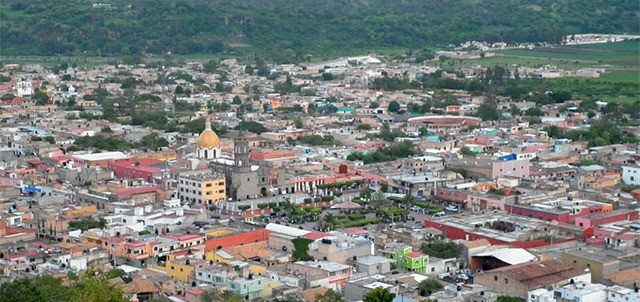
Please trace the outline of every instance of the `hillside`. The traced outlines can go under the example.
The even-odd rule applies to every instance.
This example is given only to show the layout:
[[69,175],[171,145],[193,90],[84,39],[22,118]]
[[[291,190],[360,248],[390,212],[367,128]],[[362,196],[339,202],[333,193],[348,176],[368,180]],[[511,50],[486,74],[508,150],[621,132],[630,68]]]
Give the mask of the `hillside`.
[[637,33],[640,27],[637,2],[624,0],[457,0],[453,1],[431,0],[340,0],[322,1],[300,0],[167,0],[160,1],[140,0],[100,1],[112,7],[93,7],[94,2],[86,0],[53,1],[49,0],[8,0],[0,2],[0,55],[78,55],[97,56],[171,52],[177,54],[229,52],[241,48],[285,61],[310,53],[316,55],[356,52],[389,47],[422,48],[474,40],[517,42],[558,41],[561,36],[568,33]]

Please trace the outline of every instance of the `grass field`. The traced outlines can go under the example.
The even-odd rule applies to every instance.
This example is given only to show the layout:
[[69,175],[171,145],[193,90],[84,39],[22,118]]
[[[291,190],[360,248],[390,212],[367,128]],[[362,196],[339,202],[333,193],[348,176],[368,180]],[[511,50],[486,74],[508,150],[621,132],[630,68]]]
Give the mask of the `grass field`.
[[637,83],[640,92],[640,71],[615,71],[611,72],[608,72],[601,75],[597,80],[602,81],[607,81],[625,83]]
[[600,66],[604,66],[608,65],[632,69],[636,69],[640,68],[640,41],[626,41],[624,42],[597,44],[579,45],[552,47],[530,49],[512,49],[496,52],[501,55],[520,58],[536,58],[540,59],[576,61],[580,65],[584,64],[588,65],[595,64]]
[[640,97],[603,97],[602,100],[603,101],[607,102],[622,103],[629,103],[640,102]]
[[[568,68],[597,67],[597,63],[588,63],[582,62],[576,63],[575,61],[567,60],[555,60],[546,58],[526,57],[515,57],[499,55],[482,59],[474,59],[462,60],[454,59],[445,61],[444,66],[458,66],[456,67],[479,65],[487,66],[496,65],[512,65],[536,67],[548,65],[555,65],[559,67]],[[437,65],[440,63],[435,63],[431,65]]]

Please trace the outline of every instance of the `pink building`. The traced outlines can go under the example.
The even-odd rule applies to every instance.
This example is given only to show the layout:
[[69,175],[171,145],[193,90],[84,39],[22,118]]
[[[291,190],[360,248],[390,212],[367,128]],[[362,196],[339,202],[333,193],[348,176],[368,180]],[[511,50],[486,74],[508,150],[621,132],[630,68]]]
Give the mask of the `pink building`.
[[623,221],[633,221],[639,219],[639,215],[638,211],[634,210],[626,210],[622,209],[610,212],[592,215],[575,217],[575,225],[580,227],[587,228],[594,228],[601,225]]

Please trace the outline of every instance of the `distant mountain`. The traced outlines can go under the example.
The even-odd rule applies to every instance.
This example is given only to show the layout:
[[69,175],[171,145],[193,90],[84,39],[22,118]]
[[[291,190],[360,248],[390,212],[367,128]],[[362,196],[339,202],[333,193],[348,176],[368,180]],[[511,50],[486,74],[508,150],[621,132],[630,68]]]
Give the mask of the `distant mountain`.
[[243,48],[250,52],[286,60],[307,54],[322,55],[363,51],[391,47],[398,47],[418,49],[473,40],[517,42],[557,42],[564,35],[570,33],[638,33],[640,29],[639,6],[637,1],[621,0],[234,0],[105,0],[99,5],[87,0],[4,0],[0,4],[0,53],[4,55],[129,55],[147,53],[157,54],[171,52],[176,54],[215,53]]

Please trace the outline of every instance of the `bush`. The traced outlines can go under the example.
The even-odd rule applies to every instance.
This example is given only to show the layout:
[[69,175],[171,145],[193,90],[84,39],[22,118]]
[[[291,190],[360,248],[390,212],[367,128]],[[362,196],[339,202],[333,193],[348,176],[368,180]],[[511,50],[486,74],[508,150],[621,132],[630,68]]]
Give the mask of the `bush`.
[[325,196],[321,197],[321,200],[324,201],[330,201],[334,199],[336,197],[332,196]]

